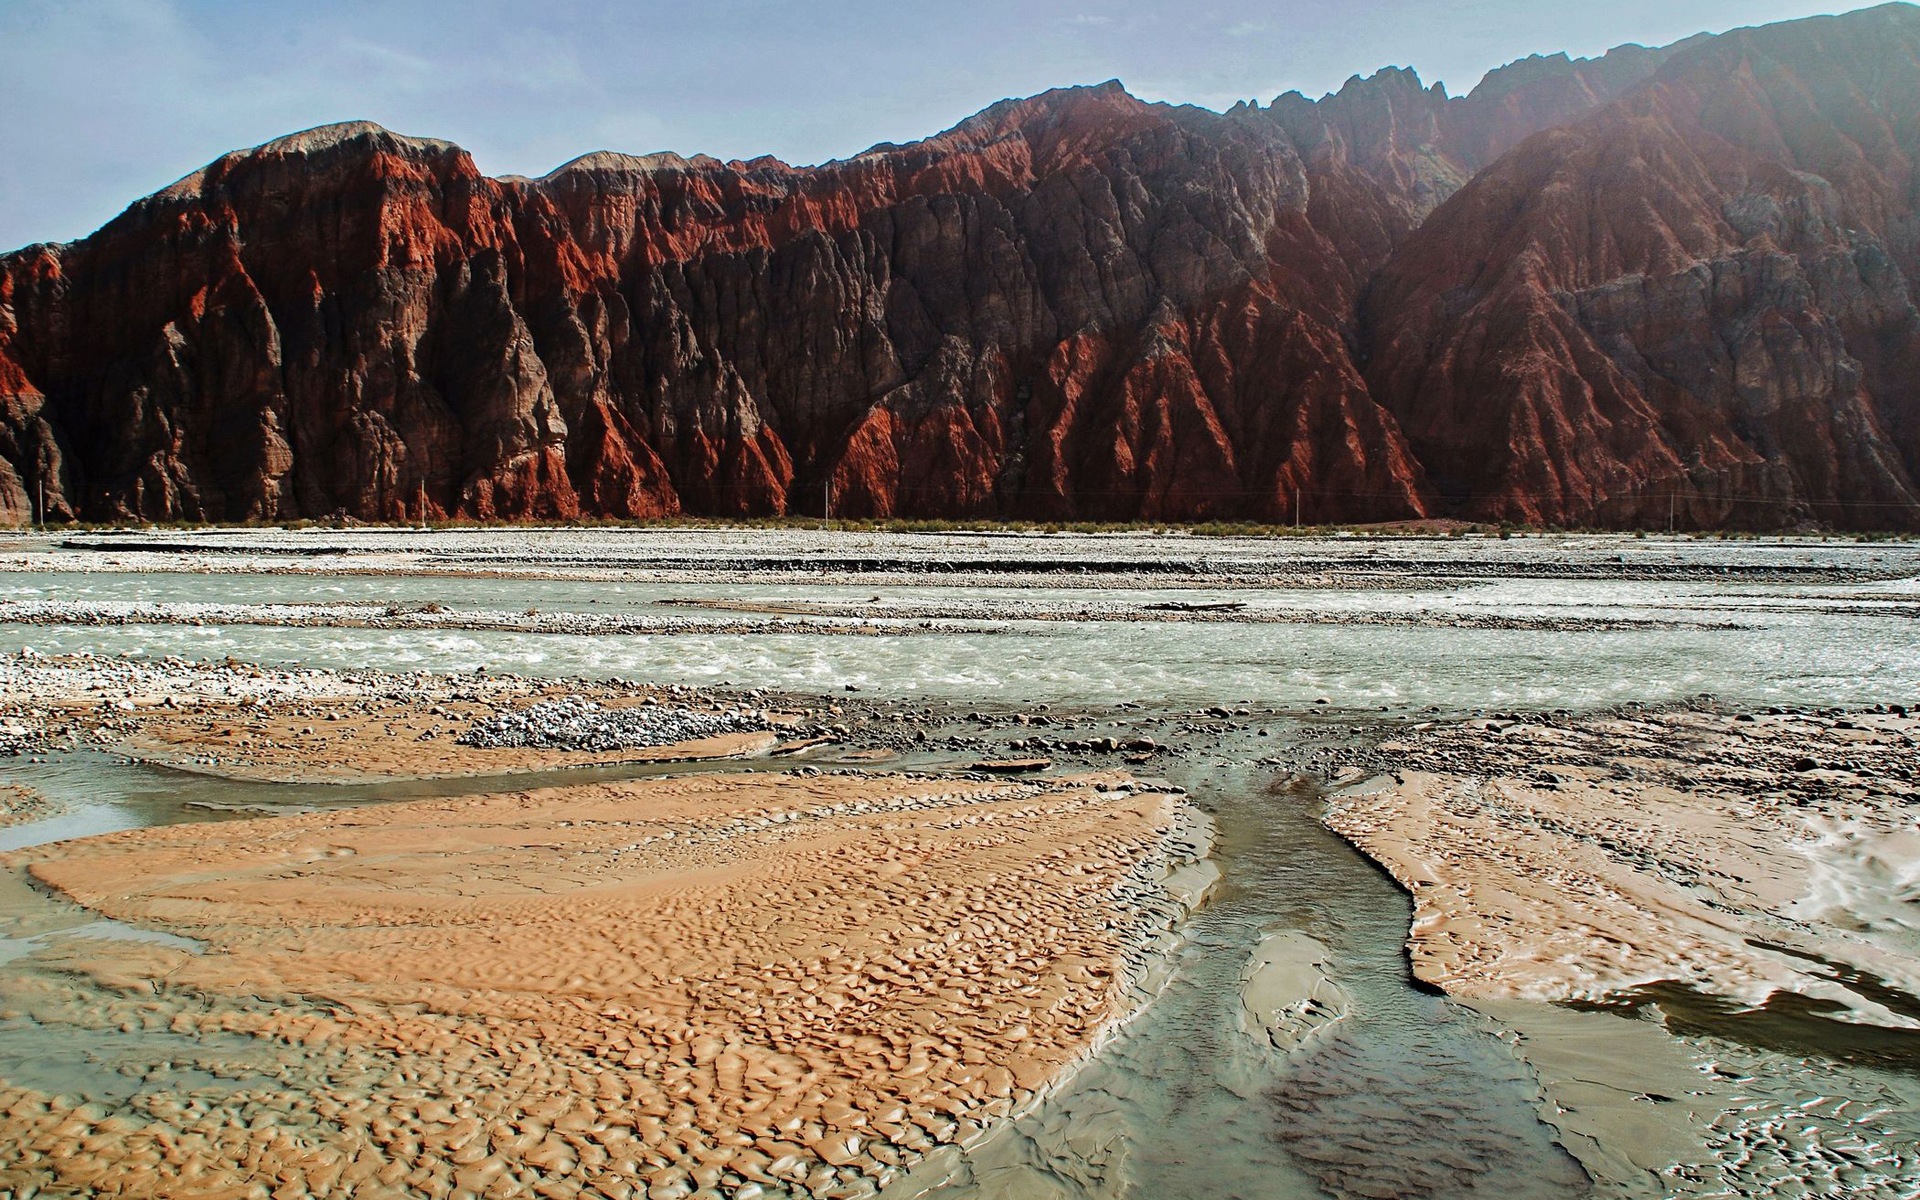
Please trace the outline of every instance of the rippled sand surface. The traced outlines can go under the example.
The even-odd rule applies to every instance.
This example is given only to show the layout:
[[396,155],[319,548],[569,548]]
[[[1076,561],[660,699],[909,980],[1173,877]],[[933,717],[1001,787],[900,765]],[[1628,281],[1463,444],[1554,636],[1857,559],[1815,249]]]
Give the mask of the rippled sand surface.
[[1029,784],[914,777],[713,776],[600,784],[273,818],[136,830],[12,854],[38,885],[136,930],[165,930],[172,938],[64,938],[7,973],[0,1021],[46,1040],[67,1036],[119,1087],[89,1086],[84,1104],[53,1081],[12,1080],[0,1092],[0,1190],[40,1187],[107,1195],[585,1195],[790,1194],[867,1195],[940,1146],[964,1141],[1037,1095],[1128,1010],[1151,943],[1186,910],[1167,879],[1205,846],[1183,797],[1110,774]]
[[1567,720],[1482,721],[1412,732],[1379,748],[1395,773],[1337,797],[1328,824],[1390,869],[1415,898],[1415,917],[1409,947],[1416,975],[1457,995],[1490,999],[1599,1000],[1623,988],[1666,981],[1688,984],[1755,1005],[1782,991],[1815,997],[1865,1022],[1920,1029],[1909,1012],[1920,1004],[1849,984],[1847,970],[1920,995],[1920,926],[1897,900],[1920,882],[1920,841],[1912,814],[1920,799],[1920,719],[1894,712],[1733,714],[1684,709]]
[[[1912,912],[1919,872],[1920,722],[1896,705],[1870,711],[1736,712],[1696,707],[1448,724],[1410,731],[1381,744],[1373,762],[1391,771],[1334,797],[1324,820],[1392,873],[1414,898],[1408,949],[1414,974],[1494,1017],[1538,1075],[1549,1100],[1544,1114],[1590,1174],[1626,1194],[1643,1194],[1656,1177],[1663,1195],[1912,1197],[1920,1159],[1914,1072],[1920,1065],[1920,927]],[[1566,1001],[1611,1014],[1569,1011]]]

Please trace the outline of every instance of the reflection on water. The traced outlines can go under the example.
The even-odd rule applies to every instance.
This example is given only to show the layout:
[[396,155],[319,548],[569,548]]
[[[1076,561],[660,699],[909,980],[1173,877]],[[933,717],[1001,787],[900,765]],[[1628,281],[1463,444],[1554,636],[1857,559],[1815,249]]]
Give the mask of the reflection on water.
[[[1690,984],[1668,981],[1634,988],[1603,1001],[1574,1004],[1570,1007],[1632,1015],[1654,1006],[1669,1031],[1688,1036],[1712,1036],[1779,1053],[1797,1055],[1816,1054],[1847,1062],[1906,1072],[1920,1078],[1920,1030],[1892,1028],[1842,1019],[1834,1015],[1848,1011],[1840,1002],[1778,991],[1757,1008],[1699,990]],[[1911,995],[1872,977],[1835,964],[1830,977],[1867,999],[1904,1016],[1920,1019],[1920,1003]]]

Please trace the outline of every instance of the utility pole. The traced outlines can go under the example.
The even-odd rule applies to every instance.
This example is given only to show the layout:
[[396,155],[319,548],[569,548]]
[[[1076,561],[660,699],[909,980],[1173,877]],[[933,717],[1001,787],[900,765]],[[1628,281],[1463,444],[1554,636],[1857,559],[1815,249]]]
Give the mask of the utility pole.
[[831,479],[829,478],[823,484],[823,519],[831,522],[831,508],[832,496]]
[[1294,528],[1297,530],[1301,527],[1301,492],[1296,487],[1295,498]]
[[1669,531],[1670,537],[1675,531],[1675,517],[1676,497],[1675,493],[1670,492],[1669,499]]

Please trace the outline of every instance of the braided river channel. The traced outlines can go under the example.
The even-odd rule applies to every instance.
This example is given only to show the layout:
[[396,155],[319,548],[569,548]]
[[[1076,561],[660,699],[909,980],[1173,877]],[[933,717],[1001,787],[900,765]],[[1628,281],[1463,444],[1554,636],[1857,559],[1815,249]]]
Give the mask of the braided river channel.
[[[1920,1196],[1920,1062],[1748,1038],[1740,1021],[1706,1015],[1671,1033],[1647,1012],[1603,1018],[1677,1047],[1731,1098],[1701,1134],[1697,1160],[1635,1180],[1586,1170],[1511,1028],[1414,980],[1404,948],[1413,906],[1391,877],[1318,821],[1338,763],[1409,723],[1700,699],[1731,706],[1920,704],[1920,549],[1904,543],[1524,539],[1521,546],[1329,542],[1247,552],[1250,566],[1166,576],[1131,568],[1160,554],[1022,575],[1005,567],[1033,547],[992,543],[993,569],[962,569],[982,543],[861,547],[884,562],[827,564],[812,574],[774,569],[819,547],[745,538],[697,547],[717,559],[649,566],[646,553],[608,554],[613,535],[536,570],[487,560],[460,545],[433,563],[356,544],[295,558],[278,542],[258,550],[92,549],[25,540],[0,560],[0,653],[132,655],[324,668],[624,679],[938,707],[951,715],[1045,711],[1051,724],[1154,739],[1175,752],[1137,769],[1177,784],[1215,819],[1220,887],[1185,926],[1159,994],[1051,1092],[918,1186],[951,1199],[1707,1195]],[[0,851],[128,828],[485,791],[484,778],[333,785],[240,782],[133,763],[100,751],[74,750],[0,762],[0,777],[46,796],[54,815],[0,829]],[[1290,1054],[1247,1027],[1241,977],[1263,937],[1301,931],[1323,943],[1352,1015]],[[86,1098],[125,1085],[113,1065],[128,1049],[0,1020],[0,1078]],[[52,937],[145,936],[13,889],[0,907],[18,919],[0,943],[0,972]],[[554,772],[566,781],[695,770],[658,765]],[[886,770],[951,762],[932,748],[907,751]],[[1920,911],[1920,872],[1896,906]],[[1225,726],[1198,719],[1212,705],[1236,714]]]

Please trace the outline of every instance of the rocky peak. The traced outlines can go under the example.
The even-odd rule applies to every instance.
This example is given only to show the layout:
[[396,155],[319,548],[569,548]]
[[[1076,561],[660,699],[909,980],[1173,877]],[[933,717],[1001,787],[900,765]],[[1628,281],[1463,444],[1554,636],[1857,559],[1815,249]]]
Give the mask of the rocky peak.
[[1017,138],[1031,148],[1033,162],[1040,168],[1064,169],[1075,157],[1162,121],[1167,106],[1150,104],[1131,95],[1117,79],[1096,85],[1056,88],[1028,98],[1001,101],[934,137],[910,145],[878,147],[862,156],[949,152],[962,149],[980,150]]
[[456,146],[349,121],[224,156],[78,243],[0,255],[0,520],[44,490],[54,516],[117,519],[544,517],[779,513],[830,488],[841,514],[1129,519],[1378,519],[1447,513],[1568,523],[1795,524],[1920,527],[1920,320],[1910,282],[1920,277],[1920,13],[1898,5],[1582,60],[1547,54],[1500,69],[1460,98],[1398,66],[1355,78],[1317,102],[1295,93],[1225,113],[1140,101],[1115,81],[1001,102],[935,136],[812,167],[595,151],[534,180],[485,178]]
[[580,173],[647,176],[722,169],[726,164],[706,154],[687,158],[668,150],[639,155],[602,150],[581,155],[556,168],[543,177],[542,181],[550,181],[567,174]]
[[258,156],[271,155],[320,155],[351,144],[365,142],[385,152],[441,153],[459,150],[453,143],[439,139],[412,137],[394,133],[371,121],[354,120],[316,127],[269,141],[250,151],[240,153]]

